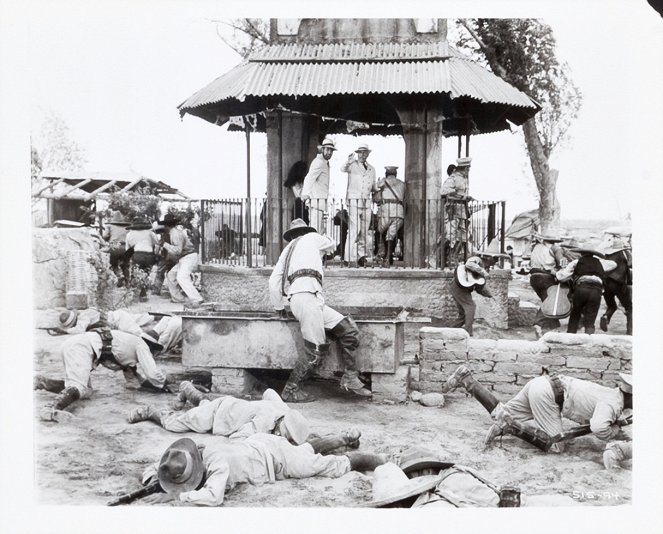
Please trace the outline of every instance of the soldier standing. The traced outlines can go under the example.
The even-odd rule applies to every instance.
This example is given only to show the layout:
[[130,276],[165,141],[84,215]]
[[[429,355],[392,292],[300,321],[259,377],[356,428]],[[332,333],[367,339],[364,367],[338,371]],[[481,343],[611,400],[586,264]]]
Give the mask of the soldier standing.
[[397,166],[386,166],[385,171],[385,177],[379,179],[373,186],[373,199],[379,207],[377,212],[379,243],[378,256],[386,266],[393,265],[393,256],[399,231],[404,224],[404,208],[403,203],[405,192],[405,183],[397,179]]

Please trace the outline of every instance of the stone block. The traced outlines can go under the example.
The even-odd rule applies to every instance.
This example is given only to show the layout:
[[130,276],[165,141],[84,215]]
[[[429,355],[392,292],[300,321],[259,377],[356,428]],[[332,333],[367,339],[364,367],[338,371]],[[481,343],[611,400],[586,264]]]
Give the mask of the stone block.
[[243,369],[212,368],[212,392],[231,395],[242,395],[249,392],[257,382],[255,378],[247,371]]
[[413,382],[418,382],[420,379],[420,369],[418,365],[411,365],[410,368],[410,381]]
[[410,367],[406,365],[402,365],[397,369],[395,373],[372,373],[371,378],[371,387],[373,394],[373,399],[378,401],[387,399],[399,402],[406,402],[410,383]]
[[601,382],[603,386],[610,387],[614,387],[618,386],[620,382],[619,376],[620,375],[616,372],[605,371],[607,372],[602,373]]
[[526,375],[518,375],[516,380],[516,384],[521,388],[530,381],[538,376],[540,376],[540,374],[528,374]]
[[484,384],[503,383],[515,383],[516,378],[514,374],[503,374],[491,372],[487,373],[478,373],[473,376],[480,382]]
[[621,359],[632,359],[632,336],[612,336],[612,341],[614,345],[611,350],[611,354]]
[[484,373],[491,372],[493,369],[495,364],[491,361],[475,360],[469,360],[465,365],[474,373]]
[[605,371],[608,367],[608,361],[604,358],[573,356],[569,356],[566,360],[566,364],[569,369],[575,368],[580,369],[586,369],[594,371]]
[[621,371],[624,372],[632,372],[632,360],[628,360],[624,359],[622,360],[621,361]]
[[622,367],[621,364],[621,360],[617,359],[611,359],[608,364],[607,370],[610,371],[620,371]]
[[544,366],[562,366],[566,364],[566,359],[564,356],[556,354],[519,354],[517,360],[518,362],[526,363],[524,362],[535,363]]
[[544,352],[544,353],[549,352],[548,346],[544,343],[540,341],[517,340],[501,339],[497,341],[496,348],[496,352],[514,352],[518,354],[536,354]]
[[515,362],[518,358],[518,354],[515,352],[496,352],[485,356],[492,361],[498,362],[509,361]]
[[422,352],[423,360],[463,360],[467,359],[467,352],[451,351],[447,351],[443,350],[439,351],[424,349]]
[[541,365],[539,364],[525,362],[521,363],[519,362],[496,362],[494,368],[494,372],[504,374],[533,375],[537,375],[541,373]]
[[448,375],[443,374],[445,373],[434,371],[428,371],[420,369],[419,374],[420,381],[433,382],[440,382],[445,381]]
[[591,345],[591,336],[587,334],[574,334],[555,332],[546,332],[540,340],[550,345],[562,345],[566,346],[583,345]]
[[505,401],[517,394],[522,388],[516,384],[500,383],[495,383],[492,387],[494,393],[499,396],[500,395],[508,396],[509,397],[501,400]]
[[442,339],[448,342],[467,342],[469,339],[469,334],[464,329],[456,328],[447,328],[423,327],[419,330],[420,339]]
[[422,380],[416,383],[417,390],[422,393],[433,392],[440,392],[442,384],[441,382],[437,382]]
[[442,363],[437,360],[422,360],[419,365],[419,368],[424,371],[440,371],[442,367]]
[[468,342],[468,352],[492,352],[495,348],[497,344],[497,340],[489,339],[478,339],[470,338]]
[[585,380],[595,381],[596,382],[601,380],[602,376],[602,372],[593,372],[589,370],[572,369],[568,368],[560,374],[574,378]]

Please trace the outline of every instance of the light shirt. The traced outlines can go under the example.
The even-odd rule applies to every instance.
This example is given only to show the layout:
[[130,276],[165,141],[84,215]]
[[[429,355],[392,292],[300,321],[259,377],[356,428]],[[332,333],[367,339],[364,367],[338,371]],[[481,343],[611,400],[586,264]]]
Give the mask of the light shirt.
[[557,264],[553,252],[552,247],[538,242],[534,247],[531,254],[530,263],[531,268],[541,269],[551,273],[555,271]]
[[155,245],[159,244],[159,239],[153,231],[147,229],[145,230],[131,230],[127,233],[126,240],[126,249],[133,247],[135,252],[144,252],[153,253]]
[[170,239],[170,243],[163,243],[163,247],[171,254],[178,258],[178,260],[182,257],[196,251],[192,243],[187,234],[182,227],[177,226],[170,229],[169,233]]
[[[336,250],[336,245],[329,237],[321,235],[316,232],[311,232],[292,241],[282,252],[272,272],[269,282],[270,300],[275,310],[284,310],[284,299],[282,293],[282,278],[285,267],[285,261],[290,249],[296,245],[290,260],[287,276],[301,269],[312,269],[324,276],[323,272],[322,257],[327,253]],[[290,284],[286,283],[285,288],[288,297],[296,293],[308,292],[313,293],[322,292],[322,285],[315,277],[298,277]]]

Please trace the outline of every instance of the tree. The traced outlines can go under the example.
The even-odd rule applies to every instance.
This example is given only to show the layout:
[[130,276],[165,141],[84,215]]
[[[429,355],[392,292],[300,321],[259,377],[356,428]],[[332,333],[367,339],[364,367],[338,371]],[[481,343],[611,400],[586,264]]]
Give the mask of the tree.
[[581,93],[570,78],[568,65],[559,61],[555,51],[556,44],[552,29],[546,24],[536,19],[462,19],[458,22],[472,37],[461,36],[458,42],[459,48],[470,51],[475,57],[479,54],[495,74],[536,100],[543,107],[538,114],[523,125],[525,143],[539,196],[540,230],[544,232],[560,228],[560,209],[556,194],[558,171],[550,168],[549,160],[554,149],[562,145],[567,138],[568,129],[578,113],[582,102]]
[[[217,25],[217,34],[223,42],[245,59],[256,49],[270,42],[269,33],[269,25],[270,23],[268,19],[243,18],[242,19],[218,20],[210,20]],[[223,25],[232,30],[232,37],[225,37],[219,30],[219,25]]]
[[42,111],[41,122],[38,129],[31,138],[32,166],[33,178],[38,177],[34,173],[43,170],[69,171],[74,172],[81,171],[87,162],[84,151],[73,138],[71,132],[64,119],[58,114],[50,110]]

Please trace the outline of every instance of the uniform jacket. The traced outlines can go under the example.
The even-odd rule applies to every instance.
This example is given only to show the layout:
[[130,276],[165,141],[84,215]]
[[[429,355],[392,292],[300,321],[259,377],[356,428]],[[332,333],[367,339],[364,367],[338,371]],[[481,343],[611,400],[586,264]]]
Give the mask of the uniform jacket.
[[303,187],[301,193],[302,197],[314,199],[327,199],[329,195],[329,181],[330,177],[329,166],[329,162],[319,153],[311,164],[308,172],[304,179]]

